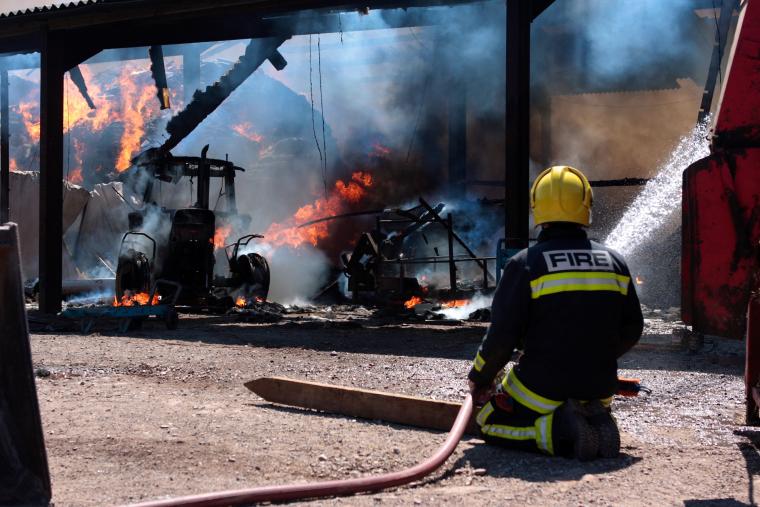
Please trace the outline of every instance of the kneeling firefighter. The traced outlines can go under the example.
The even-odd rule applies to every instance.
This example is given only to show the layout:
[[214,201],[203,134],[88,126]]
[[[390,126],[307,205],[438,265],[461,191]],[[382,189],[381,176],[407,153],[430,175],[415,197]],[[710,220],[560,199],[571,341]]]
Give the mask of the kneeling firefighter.
[[[611,399],[617,389],[617,359],[637,343],[643,330],[643,316],[628,267],[619,254],[601,244],[588,240],[585,228],[591,221],[592,192],[589,182],[579,170],[568,166],[556,166],[545,170],[536,179],[529,195],[536,226],[542,227],[536,244],[515,254],[506,265],[492,302],[492,320],[468,375],[470,388],[476,403],[485,403],[476,416],[483,438],[490,443],[586,460],[618,456],[621,436],[610,410]],[[519,361],[499,383],[495,381],[517,347],[523,351]]]

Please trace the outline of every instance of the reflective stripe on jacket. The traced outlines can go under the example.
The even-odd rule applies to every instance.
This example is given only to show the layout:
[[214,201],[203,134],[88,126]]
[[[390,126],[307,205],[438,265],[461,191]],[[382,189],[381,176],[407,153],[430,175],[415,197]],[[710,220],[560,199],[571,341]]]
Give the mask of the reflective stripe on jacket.
[[635,288],[625,261],[619,254],[601,244],[589,240],[582,228],[570,225],[555,225],[542,230],[537,244],[516,254],[506,265],[492,304],[492,322],[475,358],[469,376],[479,387],[490,384],[497,372],[507,363],[515,348],[522,348],[524,353],[515,369],[523,386],[549,400],[606,398],[613,395],[617,386],[617,358],[636,344],[643,330],[643,319]]

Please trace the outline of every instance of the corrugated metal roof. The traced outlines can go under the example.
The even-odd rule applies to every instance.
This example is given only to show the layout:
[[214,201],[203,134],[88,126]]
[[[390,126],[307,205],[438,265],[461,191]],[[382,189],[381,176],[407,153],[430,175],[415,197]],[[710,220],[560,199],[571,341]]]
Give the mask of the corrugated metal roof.
[[65,3],[52,3],[48,5],[39,6],[32,8],[23,9],[19,10],[5,11],[0,10],[0,19],[28,15],[38,14],[75,8],[104,2],[104,0],[78,0],[80,1]]

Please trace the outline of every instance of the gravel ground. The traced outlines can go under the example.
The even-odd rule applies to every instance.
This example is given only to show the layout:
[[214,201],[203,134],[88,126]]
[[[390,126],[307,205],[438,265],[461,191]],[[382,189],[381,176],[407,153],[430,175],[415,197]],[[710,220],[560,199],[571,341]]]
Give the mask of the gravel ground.
[[[466,391],[464,378],[486,325],[481,323],[430,322],[386,317],[368,310],[338,307],[293,313],[280,322],[261,324],[241,322],[238,316],[183,316],[178,331],[167,331],[160,323],[147,323],[140,332],[117,333],[114,325],[97,325],[94,334],[64,333],[59,322],[45,325],[32,313],[32,342],[34,365],[42,375],[37,382],[56,505],[110,505],[216,490],[312,480],[346,478],[402,469],[430,455],[445,438],[446,434],[271,405],[248,391],[242,383],[263,375],[277,375],[459,401]],[[311,503],[359,505],[509,505],[754,505],[754,488],[760,468],[760,432],[740,425],[743,414],[743,356],[741,343],[709,338],[698,353],[682,347],[675,309],[647,311],[647,329],[641,344],[621,360],[621,375],[641,378],[653,394],[615,400],[614,407],[621,427],[623,451],[619,458],[584,463],[488,447],[479,438],[466,438],[441,470],[413,485],[371,495],[317,500]]]

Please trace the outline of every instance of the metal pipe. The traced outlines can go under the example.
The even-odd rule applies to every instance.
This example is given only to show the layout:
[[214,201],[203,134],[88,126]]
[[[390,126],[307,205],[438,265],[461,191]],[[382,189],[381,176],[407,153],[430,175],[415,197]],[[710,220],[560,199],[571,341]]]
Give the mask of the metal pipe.
[[356,493],[377,491],[406,484],[424,477],[439,468],[453,452],[463,435],[472,416],[473,405],[471,396],[468,394],[463,402],[456,419],[446,440],[433,456],[411,468],[369,477],[300,484],[266,486],[248,489],[225,491],[136,504],[134,507],[219,507],[265,502],[285,501],[309,498],[352,495]]
[[454,259],[454,252],[453,245],[454,241],[453,236],[453,219],[451,213],[449,213],[446,220],[448,251],[449,269],[450,287],[450,291],[452,295],[457,292],[456,266]]

